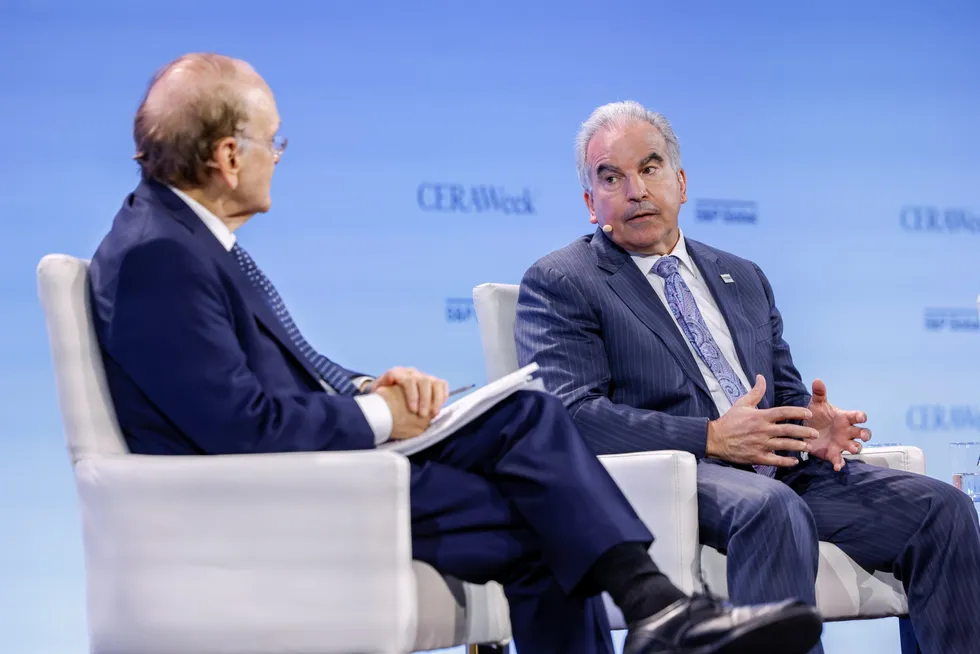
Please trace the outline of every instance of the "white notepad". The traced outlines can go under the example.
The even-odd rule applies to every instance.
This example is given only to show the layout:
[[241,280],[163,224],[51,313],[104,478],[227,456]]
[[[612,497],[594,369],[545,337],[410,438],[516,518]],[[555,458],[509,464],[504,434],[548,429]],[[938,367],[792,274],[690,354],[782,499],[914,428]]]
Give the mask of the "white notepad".
[[533,363],[502,377],[470,393],[442,409],[423,433],[414,438],[403,440],[391,440],[379,445],[378,449],[390,450],[407,456],[427,448],[441,441],[490,409],[505,398],[520,390],[533,390],[544,391],[545,387],[540,379],[532,376],[539,368],[538,364]]

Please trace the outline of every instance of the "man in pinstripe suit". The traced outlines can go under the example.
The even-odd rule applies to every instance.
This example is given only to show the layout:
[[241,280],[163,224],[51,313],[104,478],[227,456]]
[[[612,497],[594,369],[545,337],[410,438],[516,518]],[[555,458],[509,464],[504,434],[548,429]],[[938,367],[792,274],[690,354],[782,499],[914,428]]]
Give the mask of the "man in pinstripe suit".
[[827,387],[817,379],[808,391],[794,365],[768,280],[756,264],[684,237],[678,225],[679,208],[686,200],[686,178],[676,137],[666,119],[631,101],[600,106],[582,126],[577,141],[578,169],[592,223],[600,228],[536,262],[522,280],[515,332],[521,365],[538,362],[547,386],[564,400],[584,438],[598,454],[669,449],[689,450],[699,458],[698,491],[701,541],[728,554],[728,590],[736,604],[800,597],[814,604],[819,539],[835,543],[863,567],[896,573],[909,596],[911,618],[922,649],[929,654],[965,654],[980,649],[980,625],[974,616],[980,604],[980,529],[972,502],[954,487],[928,477],[844,461],[842,452],[857,453],[870,436],[864,412],[840,410],[828,402]]

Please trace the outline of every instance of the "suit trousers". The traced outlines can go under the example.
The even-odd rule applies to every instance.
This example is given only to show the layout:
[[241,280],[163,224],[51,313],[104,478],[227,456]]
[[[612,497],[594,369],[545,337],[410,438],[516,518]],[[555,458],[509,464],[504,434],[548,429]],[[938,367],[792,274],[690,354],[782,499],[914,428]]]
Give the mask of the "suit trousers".
[[613,654],[609,625],[599,590],[589,585],[587,572],[601,555],[620,543],[636,542],[649,546],[653,538],[594,454],[584,444],[560,400],[546,393],[524,390],[511,396],[443,442],[410,457],[413,555],[443,573],[477,584],[495,580],[503,585],[510,607],[513,638],[521,654]]
[[908,596],[910,618],[924,654],[965,654],[976,652],[980,638],[980,622],[974,619],[980,600],[980,528],[972,500],[953,486],[926,476],[872,466],[858,461],[849,461],[839,473],[827,462],[813,458],[781,472],[773,479],[707,459],[698,465],[698,499],[701,542],[727,554],[727,579],[730,598],[736,604],[766,602],[795,597],[814,605],[819,541],[834,543],[866,570],[893,572],[902,582]]

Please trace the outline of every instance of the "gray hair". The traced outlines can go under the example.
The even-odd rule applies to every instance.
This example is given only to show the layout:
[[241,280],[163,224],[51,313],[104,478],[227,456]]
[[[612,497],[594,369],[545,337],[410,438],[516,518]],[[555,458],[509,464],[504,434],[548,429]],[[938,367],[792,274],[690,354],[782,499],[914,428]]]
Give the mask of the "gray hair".
[[585,190],[591,193],[592,187],[591,173],[586,160],[587,150],[590,142],[598,131],[612,125],[622,125],[637,121],[646,122],[657,128],[665,139],[669,163],[676,170],[681,167],[681,159],[679,142],[667,118],[661,114],[647,109],[636,101],[622,101],[607,104],[597,108],[581,126],[576,138],[576,158],[579,180]]
[[239,136],[248,123],[250,106],[246,96],[249,84],[260,78],[246,62],[211,53],[191,53],[176,59],[155,74],[136,113],[133,135],[137,153],[134,157],[139,164],[143,178],[170,184],[198,186],[205,181],[207,167],[215,142],[223,138]]

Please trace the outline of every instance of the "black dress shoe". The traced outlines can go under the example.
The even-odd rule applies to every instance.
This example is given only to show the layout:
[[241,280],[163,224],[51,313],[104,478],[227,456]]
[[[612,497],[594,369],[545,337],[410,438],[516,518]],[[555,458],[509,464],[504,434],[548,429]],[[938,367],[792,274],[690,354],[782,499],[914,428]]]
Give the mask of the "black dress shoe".
[[818,643],[822,629],[822,621],[815,609],[797,600],[789,600],[763,605],[734,607],[711,596],[697,596],[680,600],[653,616],[630,626],[622,654],[804,654]]

